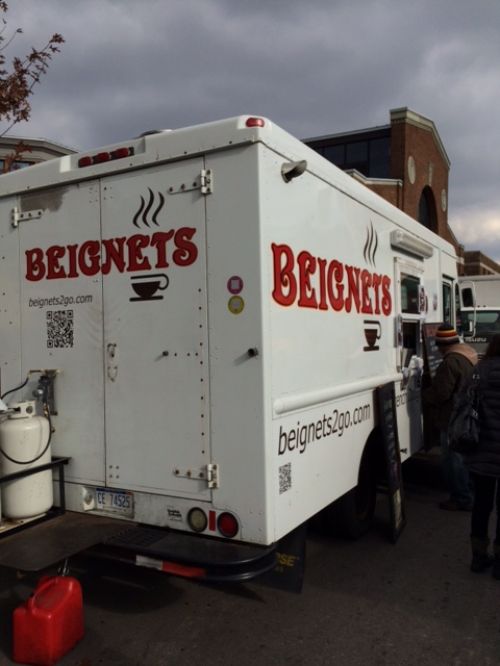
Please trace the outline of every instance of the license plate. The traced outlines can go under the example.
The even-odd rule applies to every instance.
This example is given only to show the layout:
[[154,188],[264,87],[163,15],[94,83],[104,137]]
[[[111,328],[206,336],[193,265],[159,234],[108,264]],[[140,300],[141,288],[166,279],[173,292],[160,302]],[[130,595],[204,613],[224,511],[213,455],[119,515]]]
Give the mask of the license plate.
[[101,488],[95,490],[96,505],[96,509],[108,512],[120,514],[121,516],[133,517],[134,511],[133,493],[126,491],[118,491]]

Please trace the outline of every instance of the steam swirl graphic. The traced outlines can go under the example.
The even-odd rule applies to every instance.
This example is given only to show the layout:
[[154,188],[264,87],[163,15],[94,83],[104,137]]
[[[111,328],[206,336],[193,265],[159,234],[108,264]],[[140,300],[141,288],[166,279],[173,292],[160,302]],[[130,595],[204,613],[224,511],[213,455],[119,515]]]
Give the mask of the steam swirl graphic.
[[[142,195],[140,198],[141,202],[140,206],[133,219],[134,226],[139,227],[139,219],[141,219],[144,225],[149,228],[150,224],[148,216],[155,202],[155,195],[152,190],[148,187],[149,195],[149,199],[147,203]],[[157,226],[159,226],[157,219],[159,213],[165,205],[165,197],[161,192],[157,192],[159,202],[151,217],[151,222]]]
[[373,227],[373,223],[370,221],[370,226],[367,230],[367,239],[364,246],[363,254],[365,261],[375,267],[375,256],[378,246],[378,237]]

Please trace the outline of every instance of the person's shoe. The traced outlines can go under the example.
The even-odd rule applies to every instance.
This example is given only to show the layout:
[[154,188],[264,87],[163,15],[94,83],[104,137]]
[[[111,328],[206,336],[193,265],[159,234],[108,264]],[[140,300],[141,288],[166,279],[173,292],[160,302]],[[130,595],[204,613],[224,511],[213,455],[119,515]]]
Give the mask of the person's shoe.
[[439,507],[444,510],[451,511],[464,511],[468,512],[472,511],[472,503],[462,504],[453,499],[449,499],[439,503]]

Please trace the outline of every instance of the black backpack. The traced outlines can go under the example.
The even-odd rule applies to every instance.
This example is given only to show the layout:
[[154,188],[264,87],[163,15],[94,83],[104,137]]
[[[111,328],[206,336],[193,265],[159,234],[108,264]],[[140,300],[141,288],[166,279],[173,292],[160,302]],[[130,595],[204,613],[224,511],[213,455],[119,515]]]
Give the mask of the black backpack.
[[476,369],[471,378],[464,381],[453,398],[453,407],[448,429],[449,441],[449,445],[452,450],[463,455],[469,455],[473,453],[477,450],[479,442],[479,375]]

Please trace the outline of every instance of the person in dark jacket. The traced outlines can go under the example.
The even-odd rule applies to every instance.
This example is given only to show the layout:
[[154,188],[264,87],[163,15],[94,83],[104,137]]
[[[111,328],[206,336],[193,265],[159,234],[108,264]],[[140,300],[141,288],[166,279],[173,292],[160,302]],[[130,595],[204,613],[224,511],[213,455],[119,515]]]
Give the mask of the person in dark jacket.
[[[492,338],[484,358],[477,367],[479,376],[479,442],[477,450],[474,454],[467,456],[466,461],[474,483],[474,502],[471,520],[471,542],[473,555],[470,570],[477,572],[483,571],[493,564],[493,576],[500,580],[500,333]],[[489,544],[488,525],[495,501],[495,494],[497,515],[494,545],[494,561],[489,554]]]
[[422,396],[424,401],[433,407],[436,424],[440,432],[441,460],[445,480],[450,496],[448,500],[442,501],[439,505],[442,509],[455,511],[471,511],[473,501],[468,471],[462,456],[458,453],[451,450],[449,444],[448,428],[454,404],[454,396],[460,389],[472,376],[474,367],[478,360],[477,353],[468,345],[461,342],[457,333],[452,325],[445,323],[438,328],[436,335],[436,344],[443,355],[443,359],[437,370],[431,386],[423,391]]

